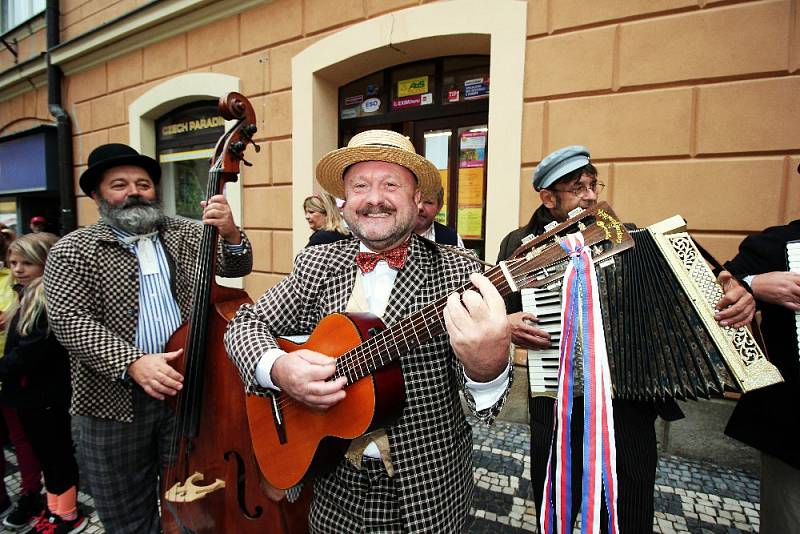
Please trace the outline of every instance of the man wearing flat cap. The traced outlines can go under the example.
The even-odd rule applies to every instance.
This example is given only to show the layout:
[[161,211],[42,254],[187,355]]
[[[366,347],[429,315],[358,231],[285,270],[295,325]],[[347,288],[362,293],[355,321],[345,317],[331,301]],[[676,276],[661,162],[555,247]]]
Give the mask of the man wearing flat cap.
[[[503,300],[488,279],[478,274],[478,264],[447,247],[419,238],[414,232],[420,196],[434,196],[441,186],[436,166],[417,154],[409,140],[396,132],[372,129],[354,136],[346,147],[326,154],[317,165],[316,176],[321,186],[334,197],[345,198],[344,217],[356,239],[307,248],[298,254],[292,273],[250,306],[243,306],[229,326],[225,339],[229,355],[238,367],[249,393],[261,394],[274,389],[310,407],[324,411],[342,401],[348,393],[345,377],[328,381],[335,371],[335,358],[305,349],[287,353],[277,347],[275,336],[310,334],[322,319],[333,312],[367,311],[381,318],[388,327],[439,299],[448,298],[443,314],[430,317],[440,329],[400,356],[406,400],[401,416],[379,430],[353,440],[345,456],[333,460],[315,480],[309,524],[312,532],[393,532],[424,533],[461,531],[468,513],[473,491],[471,430],[461,406],[458,393],[462,391],[474,416],[490,424],[504,404],[511,378],[508,351],[510,336]],[[459,295],[454,290],[471,282],[474,288]]]
[[[101,220],[64,236],[51,250],[45,269],[45,285],[50,323],[60,342],[68,349],[71,357],[72,393],[71,411],[79,423],[79,447],[85,463],[84,470],[100,518],[108,532],[137,534],[161,532],[157,496],[159,464],[168,462],[174,421],[173,412],[163,399],[180,391],[183,377],[169,365],[182,351],[164,352],[166,341],[189,316],[203,226],[193,221],[163,215],[156,189],[162,173],[158,162],[123,144],[106,144],[95,149],[89,156],[88,167],[80,177],[80,188],[97,203]],[[253,253],[246,237],[235,225],[228,205],[223,195],[214,195],[203,205],[203,222],[219,229],[217,274],[234,278],[250,273]]]
[[[618,489],[616,502],[619,532],[641,533],[652,531],[657,447],[654,423],[657,415],[671,421],[684,416],[673,400],[658,403],[612,400],[614,432],[615,437]],[[598,181],[598,171],[591,162],[588,148],[574,144],[555,151],[544,158],[534,171],[533,186],[543,203],[534,212],[527,225],[511,232],[501,243],[497,262],[509,258],[522,243],[523,238],[542,234],[555,224],[565,221],[572,210],[592,208],[605,185]],[[529,400],[529,419],[531,431],[531,478],[537,513],[542,524],[542,510],[545,491],[545,478],[551,453],[555,400],[532,388]],[[574,389],[571,424],[571,447],[572,461],[571,488],[572,517],[574,521],[582,502],[581,468],[583,453],[583,365],[580,350],[576,350],[573,375]],[[552,348],[550,334],[537,326],[538,319],[534,314],[523,311],[520,293],[515,293],[506,298],[514,345],[534,351]],[[746,324],[752,317],[753,306],[745,291],[728,276],[725,287],[725,297],[720,303],[719,309],[734,304],[716,315],[719,321],[729,321],[736,326]],[[601,530],[607,531],[607,510],[603,500]],[[552,292],[546,298],[560,300],[560,293]],[[537,358],[529,351],[529,367]]]

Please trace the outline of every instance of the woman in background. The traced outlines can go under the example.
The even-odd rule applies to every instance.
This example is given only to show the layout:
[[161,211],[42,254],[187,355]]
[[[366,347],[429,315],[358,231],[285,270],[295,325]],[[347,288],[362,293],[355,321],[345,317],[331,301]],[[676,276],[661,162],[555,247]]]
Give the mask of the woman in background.
[[329,243],[349,238],[350,233],[346,226],[333,197],[326,193],[307,197],[304,201],[303,205],[305,216],[310,228],[314,231],[309,240],[307,246],[311,246]]

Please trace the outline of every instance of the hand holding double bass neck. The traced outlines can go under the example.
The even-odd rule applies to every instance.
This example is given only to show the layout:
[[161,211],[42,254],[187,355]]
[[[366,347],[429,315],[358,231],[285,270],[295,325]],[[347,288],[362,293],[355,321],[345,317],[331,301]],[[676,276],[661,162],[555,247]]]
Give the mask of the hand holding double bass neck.
[[[183,359],[175,366],[184,376],[184,386],[177,399],[175,433],[171,458],[175,461],[165,470],[162,487],[164,491],[162,525],[165,532],[204,533],[260,531],[281,533],[306,531],[307,499],[294,504],[273,502],[259,472],[252,449],[246,416],[244,388],[224,349],[223,338],[227,323],[241,304],[251,302],[245,291],[218,286],[214,283],[219,232],[213,224],[204,224],[199,251],[192,308],[189,320],[169,339],[168,350],[184,348]],[[211,164],[206,199],[222,193],[225,183],[237,181],[241,162],[250,165],[243,157],[247,146],[254,143],[253,138],[257,130],[255,113],[249,101],[239,93],[228,93],[219,100],[219,112],[223,118],[238,121],[217,143]]]

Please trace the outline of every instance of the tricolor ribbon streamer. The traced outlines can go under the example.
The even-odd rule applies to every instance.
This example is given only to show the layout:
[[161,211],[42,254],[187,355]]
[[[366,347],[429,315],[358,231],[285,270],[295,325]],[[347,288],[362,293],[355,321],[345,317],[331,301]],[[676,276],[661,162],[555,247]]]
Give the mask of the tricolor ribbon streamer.
[[544,499],[540,521],[541,532],[547,534],[571,532],[572,519],[571,456],[571,421],[573,401],[573,376],[576,342],[580,336],[583,357],[584,387],[584,415],[581,520],[581,533],[596,533],[600,531],[601,488],[608,512],[608,534],[618,534],[616,455],[613,414],[611,400],[611,381],[597,288],[597,279],[589,248],[584,245],[583,235],[577,232],[562,239],[561,246],[569,255],[571,260],[566,270],[562,287],[562,335],[559,349],[560,359],[553,434],[545,479]]

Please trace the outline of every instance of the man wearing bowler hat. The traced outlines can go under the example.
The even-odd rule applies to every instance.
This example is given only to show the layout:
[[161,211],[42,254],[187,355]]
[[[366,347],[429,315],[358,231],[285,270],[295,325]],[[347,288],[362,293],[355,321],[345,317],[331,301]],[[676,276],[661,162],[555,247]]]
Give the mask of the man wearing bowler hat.
[[[292,273],[253,304],[242,306],[226,332],[226,346],[249,391],[256,394],[278,389],[297,401],[323,411],[346,399],[345,377],[329,380],[335,369],[335,359],[307,349],[286,353],[276,346],[275,336],[309,334],[324,317],[334,312],[365,311],[380,316],[388,327],[444,297],[448,299],[444,314],[430,314],[403,330],[407,337],[428,332],[434,338],[402,346],[400,360],[405,386],[406,405],[398,420],[388,422],[384,428],[353,440],[346,454],[332,461],[314,481],[314,495],[309,519],[312,533],[352,532],[414,533],[461,532],[469,510],[473,492],[472,435],[458,395],[462,391],[473,413],[484,422],[492,422],[502,406],[511,380],[508,351],[510,338],[503,300],[489,279],[477,274],[479,264],[414,234],[420,196],[432,196],[442,186],[436,166],[417,154],[407,138],[393,131],[373,130],[354,135],[346,147],[327,153],[316,166],[317,181],[332,196],[345,199],[344,218],[356,238],[307,248],[298,254]],[[475,287],[459,296],[454,290],[471,281]],[[287,433],[291,433],[292,421],[286,421]]]
[[[614,400],[612,405],[616,451],[618,494],[616,498],[619,532],[652,532],[655,474],[657,459],[657,447],[654,423],[657,415],[671,421],[684,416],[673,400],[658,403]],[[537,236],[548,230],[550,225],[566,221],[569,213],[577,208],[587,209],[596,205],[598,196],[604,188],[586,146],[574,145],[556,150],[543,159],[533,173],[533,186],[543,203],[534,212],[528,224],[508,234],[501,243],[497,261],[508,259],[527,236]],[[538,395],[532,390],[529,399],[529,419],[531,431],[531,478],[537,513],[541,526],[546,475],[553,437],[554,401],[552,397]],[[582,360],[578,349],[574,364],[574,403],[572,408],[571,431],[572,468],[571,479],[572,520],[576,517],[581,505],[581,468],[583,432],[583,399]],[[551,347],[550,334],[537,327],[538,317],[523,311],[520,293],[514,293],[506,300],[513,341],[517,346],[532,350],[543,350]],[[748,293],[728,274],[723,281],[725,294],[718,306],[717,320],[738,326],[745,324],[752,318],[754,304]],[[603,501],[601,529],[606,532],[607,524],[605,502]]]
[[[160,523],[157,496],[159,464],[168,462],[174,420],[173,413],[163,400],[181,390],[183,377],[168,364],[180,356],[181,351],[164,352],[166,341],[189,316],[203,226],[192,221],[163,215],[156,189],[162,173],[158,162],[123,144],[106,144],[95,149],[89,156],[88,167],[80,177],[80,188],[97,203],[101,220],[64,236],[52,249],[44,272],[49,319],[58,338],[71,354],[72,395],[71,411],[79,423],[79,448],[85,463],[83,474],[87,477],[98,513],[108,533],[159,533]],[[219,229],[217,274],[234,278],[250,273],[253,254],[246,236],[235,226],[229,206],[222,195],[216,195],[203,203],[203,222]]]

